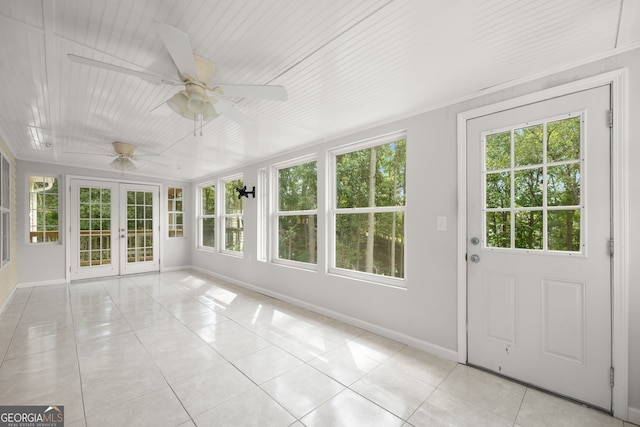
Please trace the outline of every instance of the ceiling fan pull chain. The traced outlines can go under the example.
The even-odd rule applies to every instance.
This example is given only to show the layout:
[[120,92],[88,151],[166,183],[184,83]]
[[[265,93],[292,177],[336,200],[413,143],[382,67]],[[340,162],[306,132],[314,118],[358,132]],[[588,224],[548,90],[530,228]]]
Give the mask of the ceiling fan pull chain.
[[200,136],[203,136],[202,128],[203,126],[203,115],[201,114],[199,115],[200,119]]
[[194,128],[193,135],[194,137],[197,136],[196,133],[196,126],[197,128],[196,121],[196,116],[194,113],[194,119],[193,124],[194,122]]

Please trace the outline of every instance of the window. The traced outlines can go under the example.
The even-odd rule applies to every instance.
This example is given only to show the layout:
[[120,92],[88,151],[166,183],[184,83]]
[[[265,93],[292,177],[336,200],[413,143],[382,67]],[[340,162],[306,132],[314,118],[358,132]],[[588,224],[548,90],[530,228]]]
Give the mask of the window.
[[211,184],[212,185],[205,185],[200,187],[200,204],[199,227],[199,246],[202,247],[215,248],[215,185]]
[[6,265],[10,260],[10,236],[11,226],[10,207],[11,203],[10,190],[10,165],[8,159],[0,153],[0,268]]
[[278,260],[285,260],[316,264],[317,260],[317,164],[316,160],[298,164],[282,166],[276,169],[277,199],[275,214],[275,226],[273,230],[277,230],[277,237],[275,241],[277,245],[275,253]]
[[559,120],[547,120],[484,135],[484,164],[483,171],[485,176],[484,199],[485,215],[484,222],[486,246],[492,248],[517,249],[543,251],[582,252],[582,183],[581,126],[583,119],[578,113]]
[[59,238],[58,216],[59,210],[58,179],[54,177],[44,176],[29,176],[29,242],[33,243],[52,242],[57,242]]
[[375,274],[375,281],[396,285],[404,283],[405,272],[404,235],[404,218],[406,198],[405,178],[406,174],[406,142],[404,133],[396,133],[364,142],[356,145],[340,148],[331,152],[334,175],[332,202],[333,218],[332,247],[334,252],[330,272],[372,280]]
[[183,192],[182,188],[168,187],[168,237],[184,237],[183,220]]
[[243,187],[243,182],[242,177],[223,180],[224,196],[224,202],[222,218],[222,223],[224,227],[224,250],[234,252],[243,252],[243,203],[244,197],[240,198],[237,190]]

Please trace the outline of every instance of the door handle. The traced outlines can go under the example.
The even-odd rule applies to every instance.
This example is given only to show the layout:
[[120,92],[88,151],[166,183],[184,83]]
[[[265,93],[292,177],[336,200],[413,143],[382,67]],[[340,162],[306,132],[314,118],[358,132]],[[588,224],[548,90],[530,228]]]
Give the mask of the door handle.
[[479,255],[475,254],[474,254],[469,257],[470,261],[474,263],[478,263],[480,262],[480,258]]

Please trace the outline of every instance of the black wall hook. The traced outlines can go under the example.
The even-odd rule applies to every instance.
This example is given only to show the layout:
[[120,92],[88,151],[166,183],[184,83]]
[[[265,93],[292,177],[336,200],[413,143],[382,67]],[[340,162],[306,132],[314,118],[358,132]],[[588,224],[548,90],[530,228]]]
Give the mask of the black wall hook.
[[238,199],[241,199],[243,196],[247,198],[249,197],[249,195],[250,193],[254,199],[255,197],[255,187],[256,186],[252,187],[252,191],[247,191],[247,189],[246,185],[242,187],[244,188],[236,188],[236,191],[238,191]]

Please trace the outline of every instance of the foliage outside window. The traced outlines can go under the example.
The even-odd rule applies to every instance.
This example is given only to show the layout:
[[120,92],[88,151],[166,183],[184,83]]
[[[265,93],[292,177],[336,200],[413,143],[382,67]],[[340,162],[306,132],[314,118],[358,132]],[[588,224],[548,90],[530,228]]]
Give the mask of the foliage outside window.
[[278,195],[277,209],[275,213],[277,228],[277,259],[317,264],[317,161],[312,161],[292,166],[277,169]]
[[200,203],[199,226],[199,246],[202,247],[215,248],[215,185],[211,184],[200,187]]
[[52,242],[57,242],[59,239],[59,208],[58,179],[54,177],[44,176],[29,176],[29,240],[31,243]]
[[[360,149],[337,152],[335,156],[335,205],[334,268],[375,275],[398,279],[405,279],[405,227],[404,223],[406,198],[406,141],[403,133],[376,139]],[[398,280],[384,280],[395,284]]]
[[237,188],[242,188],[244,184],[242,178],[239,178],[227,181],[223,181],[224,189],[224,203],[223,212],[221,216],[224,229],[224,250],[234,252],[243,252],[244,247],[243,232],[244,227],[243,210],[243,198],[239,198]]
[[485,179],[485,246],[495,248],[519,249],[543,251],[581,252],[581,194],[582,190],[581,151],[581,118],[578,114],[568,118],[540,122],[485,135],[484,163]]
[[11,202],[10,193],[10,164],[7,158],[0,153],[0,267],[2,267],[10,261],[10,232],[11,228],[10,207]]
[[183,218],[183,188],[168,187],[168,237],[184,237]]

